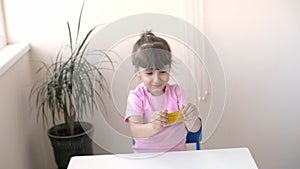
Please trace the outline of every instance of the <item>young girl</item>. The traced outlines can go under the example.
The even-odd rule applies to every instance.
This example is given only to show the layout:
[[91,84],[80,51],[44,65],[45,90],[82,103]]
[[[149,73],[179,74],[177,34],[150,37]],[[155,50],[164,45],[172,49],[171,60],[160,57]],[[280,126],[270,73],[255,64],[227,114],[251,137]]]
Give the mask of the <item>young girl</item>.
[[[130,91],[128,98],[125,121],[129,123],[134,142],[133,151],[137,153],[175,151],[187,150],[185,143],[187,131],[196,132],[201,128],[201,120],[198,118],[199,114],[197,107],[193,104],[189,103],[187,98],[178,85],[172,85],[168,84],[169,78],[169,74],[172,62],[171,50],[167,42],[149,31],[142,34],[139,40],[135,44],[133,48],[132,63],[135,67],[135,70],[142,83],[137,86],[135,90]],[[171,124],[168,124],[168,113],[179,111],[180,109],[185,121]]]

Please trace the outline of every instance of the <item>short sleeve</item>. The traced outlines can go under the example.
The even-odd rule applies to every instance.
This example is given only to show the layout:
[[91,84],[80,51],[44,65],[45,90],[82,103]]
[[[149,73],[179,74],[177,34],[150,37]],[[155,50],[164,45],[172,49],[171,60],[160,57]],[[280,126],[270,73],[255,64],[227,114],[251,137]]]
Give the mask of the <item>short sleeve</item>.
[[179,85],[175,85],[174,87],[178,102],[179,109],[180,107],[181,109],[182,105],[185,105],[190,102],[188,97],[181,87]]
[[143,111],[144,113],[143,106],[143,97],[139,92],[135,91],[130,91],[128,98],[127,103],[126,111],[125,122],[128,122],[128,118],[133,115],[137,115],[142,117],[143,119]]

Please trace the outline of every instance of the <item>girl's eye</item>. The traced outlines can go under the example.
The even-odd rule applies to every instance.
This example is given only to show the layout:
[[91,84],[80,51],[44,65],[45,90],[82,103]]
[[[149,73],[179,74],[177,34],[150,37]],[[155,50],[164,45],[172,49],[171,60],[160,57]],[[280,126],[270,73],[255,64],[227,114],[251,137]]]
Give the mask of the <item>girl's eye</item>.
[[160,73],[165,74],[163,73],[167,73],[167,71],[160,71]]
[[146,75],[152,75],[154,73],[152,72],[145,72]]

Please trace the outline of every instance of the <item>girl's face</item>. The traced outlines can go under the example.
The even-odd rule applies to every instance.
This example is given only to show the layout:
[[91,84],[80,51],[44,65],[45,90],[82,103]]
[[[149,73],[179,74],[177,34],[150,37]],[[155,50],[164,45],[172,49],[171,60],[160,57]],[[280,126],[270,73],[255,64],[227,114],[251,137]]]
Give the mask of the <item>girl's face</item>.
[[160,70],[155,68],[142,68],[140,67],[138,72],[137,73],[140,78],[147,88],[150,93],[155,96],[156,95],[160,95],[164,93],[165,87],[169,80],[169,69]]

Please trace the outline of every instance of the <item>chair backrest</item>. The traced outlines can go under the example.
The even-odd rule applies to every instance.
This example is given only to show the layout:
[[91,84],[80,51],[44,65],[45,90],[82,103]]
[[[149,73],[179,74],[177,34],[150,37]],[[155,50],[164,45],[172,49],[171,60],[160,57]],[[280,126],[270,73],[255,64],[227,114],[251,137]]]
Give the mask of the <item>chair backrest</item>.
[[186,143],[195,143],[196,145],[196,149],[199,150],[201,149],[200,141],[202,140],[202,127],[196,132],[188,132],[186,139]]

